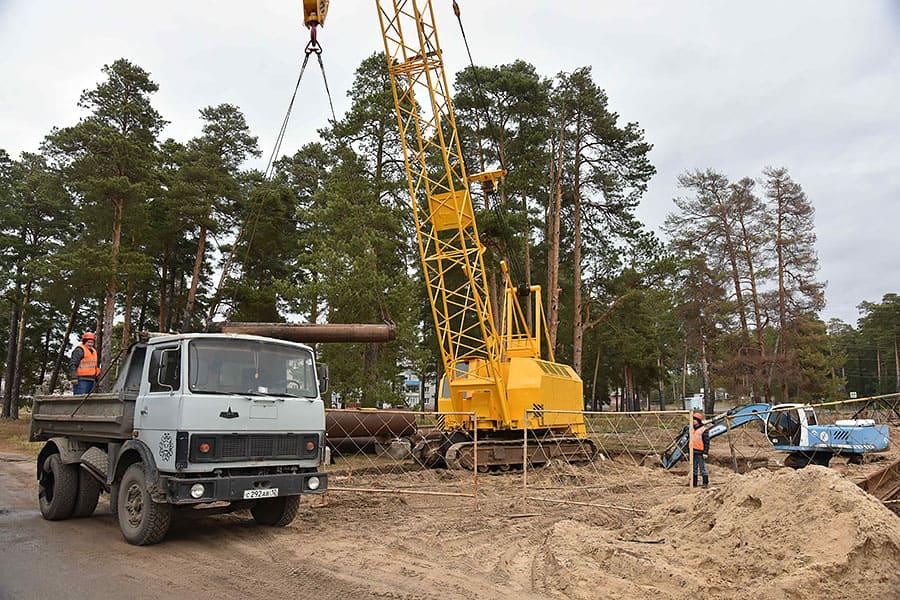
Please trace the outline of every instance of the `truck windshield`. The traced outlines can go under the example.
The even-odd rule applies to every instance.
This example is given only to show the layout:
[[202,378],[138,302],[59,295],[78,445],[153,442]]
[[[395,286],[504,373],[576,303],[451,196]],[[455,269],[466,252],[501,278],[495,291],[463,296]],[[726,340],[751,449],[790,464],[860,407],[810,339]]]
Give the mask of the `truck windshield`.
[[196,339],[189,343],[189,384],[191,392],[206,393],[268,395],[313,398],[318,395],[312,354],[307,350],[281,344],[250,340],[228,339]]

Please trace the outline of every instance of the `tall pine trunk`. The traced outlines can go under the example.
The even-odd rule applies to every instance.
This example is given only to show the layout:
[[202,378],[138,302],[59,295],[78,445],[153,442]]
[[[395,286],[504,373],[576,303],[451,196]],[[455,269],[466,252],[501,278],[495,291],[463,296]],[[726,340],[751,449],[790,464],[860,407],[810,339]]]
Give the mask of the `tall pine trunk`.
[[139,333],[145,330],[146,318],[147,310],[149,303],[150,291],[145,289],[141,306],[138,317],[137,327],[136,331]]
[[704,411],[707,416],[713,415],[715,408],[715,395],[711,388],[709,372],[709,365],[707,355],[707,347],[704,328],[701,322],[699,335],[700,351],[701,369],[704,387]]
[[[116,309],[116,298],[119,257],[124,210],[124,199],[118,197],[114,202],[114,217],[111,248],[110,253],[110,276],[107,284],[106,295],[103,313],[103,333],[102,344],[99,357],[101,364],[106,363],[112,359],[113,325]],[[105,392],[110,389],[109,377],[98,383],[99,391]]]
[[46,374],[48,358],[49,358],[49,351],[50,341],[52,334],[52,329],[48,329],[45,334],[41,354],[39,376],[37,380],[37,387],[43,386],[43,385]]
[[[751,292],[751,296],[758,356],[754,371],[754,390],[756,394],[760,381],[763,381],[763,392],[765,402],[770,402],[771,392],[769,385],[765,382],[764,369],[766,358],[766,352],[762,326],[762,310],[759,298],[755,266],[744,214],[739,212],[738,217],[742,237],[744,258],[747,265]],[[755,400],[759,400],[758,396]]]
[[10,409],[12,402],[12,385],[16,368],[17,346],[17,336],[19,317],[19,301],[17,292],[16,297],[11,301],[10,322],[8,333],[6,360],[6,366],[4,376],[2,418],[10,418]]
[[65,357],[69,339],[73,331],[79,307],[79,302],[75,299],[70,313],[65,332],[60,343],[60,347],[56,357],[50,379],[48,393],[52,395],[57,385],[60,371]]
[[168,297],[167,293],[168,277],[170,254],[170,246],[166,243],[163,253],[163,261],[161,269],[159,284],[159,314],[158,327],[160,331],[165,331],[168,318]]
[[664,389],[664,384],[662,376],[663,372],[663,363],[661,355],[657,356],[657,365],[658,369],[657,378],[659,398],[659,410],[662,411],[666,410],[665,394]]
[[181,327],[182,331],[189,331],[193,320],[196,295],[199,283],[200,275],[205,258],[205,254],[207,231],[207,226],[205,222],[200,225],[197,249],[194,262],[191,281],[183,314]]
[[900,343],[897,336],[895,336],[894,341],[895,365],[895,392],[900,393]]
[[[531,274],[532,270],[530,244],[530,227],[528,211],[528,195],[523,193],[522,196],[522,206],[525,226],[523,231],[524,253],[525,285],[530,289],[532,282]],[[526,320],[531,331],[534,331],[533,303],[530,300],[526,305],[525,310]],[[539,345],[541,340],[538,340]]]
[[[26,284],[22,298],[18,326],[16,346],[16,354],[15,369],[11,387],[11,399],[7,414],[3,415],[13,419],[18,419],[18,409],[20,402],[21,382],[22,380],[25,349],[25,337],[27,322],[27,311],[29,306],[32,284],[30,279]],[[3,413],[7,412],[6,407]]]
[[881,394],[882,390],[882,360],[880,346],[876,341],[876,373],[877,377],[876,390],[876,395]]
[[583,320],[582,267],[582,255],[581,206],[582,202],[580,185],[581,149],[581,135],[580,126],[576,133],[576,141],[573,190],[574,194],[574,234],[573,285],[574,316],[573,331],[573,368],[580,377],[582,368],[584,327]]
[[549,238],[548,261],[548,336],[551,353],[555,353],[559,322],[559,266],[560,244],[560,224],[562,197],[562,180],[564,168],[565,115],[560,117],[559,144],[558,154],[554,170],[554,186],[551,192],[550,208],[548,218]]
[[124,316],[121,344],[122,349],[127,347],[131,339],[132,325],[132,317],[134,294],[134,283],[133,276],[129,273],[126,284]]
[[[742,349],[750,346],[750,338],[746,305],[743,294],[737,251],[732,232],[733,224],[729,218],[727,206],[723,206],[722,224],[725,238],[725,248],[731,271],[742,336]],[[758,390],[754,379],[751,385],[752,397],[758,397]],[[742,351],[739,356],[746,356]],[[742,365],[743,369],[747,365]]]
[[787,355],[786,332],[787,313],[785,280],[784,233],[784,225],[785,211],[783,193],[779,186],[777,197],[777,214],[776,243],[778,290],[779,336],[781,343],[780,385],[781,389],[781,402],[788,402],[788,384],[786,376],[787,367],[786,363]]
[[225,285],[231,273],[237,253],[238,247],[245,234],[247,221],[244,220],[239,229],[231,250],[223,266],[215,291],[212,296],[206,318],[206,324],[209,325],[213,320],[218,310]]

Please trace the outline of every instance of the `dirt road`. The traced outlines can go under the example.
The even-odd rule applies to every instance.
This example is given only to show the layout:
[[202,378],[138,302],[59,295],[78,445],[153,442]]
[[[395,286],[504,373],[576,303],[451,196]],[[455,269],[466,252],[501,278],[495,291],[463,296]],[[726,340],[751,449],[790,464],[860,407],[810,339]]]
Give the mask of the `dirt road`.
[[[432,514],[435,499],[346,495],[309,505],[291,527],[279,530],[256,526],[249,517],[229,515],[180,517],[163,545],[139,548],[124,543],[103,496],[94,517],[60,522],[45,522],[37,511],[32,458],[8,453],[0,455],[0,548],[15,549],[0,560],[0,598],[97,598],[106,597],[165,598],[202,591],[205,596],[229,598],[285,597],[347,600],[351,598],[496,598],[514,594],[523,599],[544,597],[527,591],[506,574],[484,577],[481,566],[467,558],[471,538],[496,517],[484,513],[485,522],[471,519],[471,500],[447,499],[443,518]],[[529,562],[536,552],[509,560],[508,568],[528,578]],[[518,545],[502,544],[502,538],[490,538],[500,544],[505,556]]]
[[[330,555],[322,548],[323,535],[336,535],[322,526],[318,514],[324,507],[306,510],[293,528],[279,530],[257,527],[251,520],[228,515],[180,518],[164,544],[143,549],[125,544],[104,499],[92,518],[49,523],[41,518],[36,506],[33,467],[30,459],[7,454],[0,457],[0,547],[7,549],[0,563],[0,598],[101,598],[108,597],[159,598],[203,592],[204,596],[231,598],[265,597],[338,598],[437,598],[440,591],[423,589],[414,564],[409,564],[406,576],[398,579],[347,567],[346,557]],[[387,548],[359,546],[353,554],[380,553]]]
[[[612,460],[591,468],[560,467],[552,481],[585,484],[586,500],[615,503],[632,510],[551,504],[530,505],[525,515],[519,499],[520,473],[480,478],[480,511],[474,511],[471,499],[424,496],[394,496],[333,493],[310,501],[291,527],[280,529],[259,528],[246,515],[181,516],[162,545],[139,548],[124,543],[103,499],[94,517],[53,523],[42,520],[36,508],[33,462],[23,454],[0,454],[0,598],[169,598],[184,594],[229,598],[401,599],[592,598],[607,596],[642,598],[745,598],[895,597],[900,591],[900,519],[833,469],[814,467],[797,472],[787,469],[739,475],[712,466],[713,490],[688,490],[683,477],[655,468],[616,465]],[[397,486],[414,486],[421,472],[395,476]],[[549,466],[541,475],[555,474]],[[556,493],[548,487],[541,496]]]

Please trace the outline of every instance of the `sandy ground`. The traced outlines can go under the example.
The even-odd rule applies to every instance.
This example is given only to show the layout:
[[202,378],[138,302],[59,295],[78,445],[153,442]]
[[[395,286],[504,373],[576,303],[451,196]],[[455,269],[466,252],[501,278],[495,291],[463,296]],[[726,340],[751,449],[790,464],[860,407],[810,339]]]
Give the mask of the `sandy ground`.
[[[839,465],[835,468],[780,469],[774,464],[741,476],[732,472],[727,444],[721,457],[714,451],[710,490],[688,490],[684,462],[673,472],[611,460],[583,466],[555,465],[529,473],[530,496],[570,500],[574,505],[521,500],[521,472],[478,477],[478,510],[470,498],[335,493],[310,499],[296,522],[286,529],[258,528],[247,515],[179,515],[165,543],[142,549],[125,544],[103,498],[93,518],[50,523],[41,518],[37,508],[33,458],[38,446],[26,443],[23,424],[0,424],[0,548],[8,549],[0,563],[0,598],[160,598],[199,592],[216,597],[383,598],[733,598],[900,597],[900,519],[854,485],[851,481],[876,465]],[[389,476],[393,487],[471,492],[470,475],[440,471],[398,472]],[[351,480],[334,476],[332,485],[367,487],[386,480],[359,471]],[[742,451],[752,453],[758,441],[744,438]]]
[[[94,517],[53,523],[42,520],[36,508],[33,463],[25,454],[0,453],[0,547],[13,548],[0,563],[0,598],[86,598],[113,597],[158,598],[193,592],[228,598],[290,596],[305,598],[594,598],[603,596],[643,598],[741,597],[893,597],[900,592],[900,520],[832,469],[759,471],[741,476],[713,466],[713,490],[686,490],[683,476],[642,467],[621,467],[609,475],[592,468],[559,467],[559,473],[546,472],[545,482],[570,480],[594,486],[575,497],[582,501],[617,504],[630,510],[538,503],[523,506],[519,498],[520,474],[480,477],[479,511],[467,498],[334,494],[310,502],[292,526],[281,530],[256,527],[246,515],[184,516],[177,520],[168,539],[158,546],[139,548],[124,543],[103,499]],[[397,485],[414,485],[422,474],[396,475]]]

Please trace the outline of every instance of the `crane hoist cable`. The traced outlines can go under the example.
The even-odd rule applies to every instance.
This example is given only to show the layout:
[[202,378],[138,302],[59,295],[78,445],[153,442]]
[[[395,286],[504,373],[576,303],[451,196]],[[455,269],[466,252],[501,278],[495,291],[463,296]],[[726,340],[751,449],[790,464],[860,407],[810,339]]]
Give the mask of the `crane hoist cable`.
[[[483,113],[487,124],[488,134],[496,152],[498,162],[502,171],[507,171],[494,123],[487,105],[486,97],[470,47],[461,16],[461,10],[457,0],[452,1],[454,16],[456,16],[473,75],[479,107]],[[493,207],[485,206],[493,212],[501,228],[501,237],[507,248],[507,259],[514,278],[519,281],[531,280],[523,276],[524,269],[518,256],[514,256],[510,253],[513,243],[509,222],[505,212],[499,202],[494,202]],[[481,150],[481,140],[479,136],[478,145]],[[486,196],[485,200],[486,206],[490,202]]]
[[[264,181],[270,181],[274,175],[276,160],[281,150],[297,95],[311,55],[315,54],[322,75],[333,123],[337,123],[333,102],[322,57],[323,48],[317,40],[316,27],[312,26],[310,32],[310,39],[304,51],[304,57],[292,95],[264,173]],[[265,202],[265,194],[263,194],[248,215],[248,219],[253,221],[241,267],[241,272],[238,283],[243,281],[247,263]],[[223,277],[227,278],[229,274],[224,272]],[[242,230],[236,242],[240,240]]]

